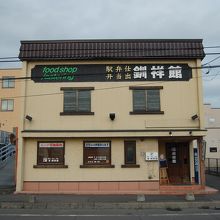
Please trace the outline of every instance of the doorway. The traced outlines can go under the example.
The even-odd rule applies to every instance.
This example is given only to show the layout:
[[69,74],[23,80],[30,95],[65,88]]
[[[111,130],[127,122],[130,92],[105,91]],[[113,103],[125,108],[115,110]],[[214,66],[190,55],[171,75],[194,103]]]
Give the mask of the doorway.
[[190,166],[189,147],[189,143],[187,142],[180,142],[176,143],[166,143],[166,155],[168,167],[168,174],[169,180],[171,184],[190,184]]

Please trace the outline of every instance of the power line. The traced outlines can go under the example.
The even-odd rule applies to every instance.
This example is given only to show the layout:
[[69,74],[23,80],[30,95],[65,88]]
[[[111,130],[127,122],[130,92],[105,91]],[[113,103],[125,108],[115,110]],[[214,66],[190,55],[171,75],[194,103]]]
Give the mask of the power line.
[[214,80],[219,74],[220,76],[220,71],[218,72],[213,75],[207,75],[202,77],[214,77],[211,79],[205,80],[203,81],[208,81],[206,82]]
[[[14,77],[0,78],[0,81],[7,80],[30,80],[42,78],[42,76],[32,76],[28,77]],[[80,76],[97,76],[105,74],[108,74],[105,72],[99,72],[95,73],[88,73],[81,75],[83,74],[72,73],[74,74],[69,73],[64,76],[77,76],[75,77]],[[207,66],[193,67],[181,68],[182,70],[199,69],[213,69],[220,68],[220,65],[216,65],[210,66],[211,65]],[[176,70],[176,68],[171,68],[168,70]],[[57,75],[58,77],[63,75],[61,74]],[[160,64],[158,65],[162,65],[164,64]],[[67,66],[70,64],[65,65]]]
[[[64,93],[62,92],[54,92],[56,93],[51,93],[37,94],[22,96],[6,97],[2,97],[2,99],[12,99],[21,98],[38,97],[44,96],[57,95],[61,95]],[[154,81],[152,82],[146,82],[138,84],[135,84],[135,86],[146,86],[154,84],[163,83],[170,83],[174,81]],[[97,88],[92,91],[98,91],[114,89],[117,89],[129,87],[131,85],[120,85],[122,86],[117,86],[101,88]],[[192,79],[196,79],[206,77],[212,77],[212,75],[208,75],[204,76],[192,77]],[[215,78],[218,75],[220,75],[220,74],[216,74],[215,73]],[[131,82],[132,81],[127,81],[129,82],[125,82],[130,84]]]
[[[0,81],[7,80],[27,80],[32,79],[30,80],[42,78],[42,76],[31,76],[29,77],[14,77],[0,78]],[[181,68],[182,70],[199,69],[213,69],[220,68],[220,65],[212,65],[214,66],[209,66],[193,67]],[[75,73],[71,74],[69,73],[64,76],[68,76],[96,76],[106,74],[106,72],[100,72],[98,73],[94,73],[80,74]],[[168,70],[176,70],[176,68],[171,68]],[[62,76],[62,74],[58,74],[60,75],[56,75],[58,76]],[[65,65],[67,66],[70,64]],[[162,65],[164,64],[159,64]]]
[[[128,49],[124,49],[122,45],[122,48],[119,49],[115,48],[106,48],[102,50],[109,51],[123,51],[121,52],[130,51],[155,51],[160,50],[158,51],[169,50],[176,50],[176,48],[145,48],[138,46],[136,46],[140,48]],[[82,46],[75,47],[74,50],[85,51],[97,51],[101,49],[93,48],[82,48]],[[189,50],[202,49],[201,47],[179,47],[178,50]],[[215,49],[220,48],[220,45],[216,45],[212,46],[204,46],[203,49]],[[0,57],[0,61],[2,59],[13,59],[20,58],[17,56],[10,56],[8,57]],[[58,50],[52,50],[54,51],[58,51],[61,49],[56,49]],[[73,50],[74,49],[69,49],[69,50]],[[37,50],[36,50],[34,51],[39,51]],[[58,55],[57,57],[59,57]]]
[[15,62],[23,62],[20,60],[0,60],[0,63]]
[[[131,59],[129,57],[122,55],[115,57],[111,57],[112,54],[112,56],[116,55],[113,53],[118,52],[119,54],[123,54],[125,52],[130,52],[132,51],[124,50],[125,51],[119,50],[121,51],[108,52],[108,54],[107,55],[106,51],[104,55],[99,55],[97,51],[93,53],[87,53],[83,55],[84,56],[86,56],[86,58],[91,59],[90,56],[96,55],[95,59],[96,58],[103,58],[101,57],[108,58],[127,59]],[[77,54],[75,53],[70,56],[69,54],[62,54],[62,56],[68,56],[64,59],[68,60],[72,60],[70,59],[77,60],[84,60],[81,58],[83,54]],[[31,59],[34,59],[30,61],[34,61],[37,59],[51,60],[52,59],[59,59],[65,60],[59,55],[60,56],[56,56],[52,55],[54,56],[47,58],[49,57],[35,57]],[[17,62],[24,62],[21,60],[0,60],[0,63]],[[220,55],[220,52],[215,52],[211,53],[204,53],[205,56],[214,55]],[[137,50],[136,52],[140,54],[143,53],[144,52],[150,52],[147,50]],[[142,58],[149,58],[149,55],[144,55],[142,54],[141,57]],[[197,56],[201,56],[201,54],[196,55],[194,53],[192,58]],[[75,59],[76,56],[80,57],[79,58],[80,59]],[[169,57],[170,57],[172,58],[173,57],[169,55]],[[108,55],[108,57],[105,56]],[[24,59],[26,59],[25,58],[21,58]],[[84,51],[86,50],[81,50]],[[25,57],[27,58],[29,57]],[[27,61],[29,61],[28,59]],[[135,60],[135,57],[134,58]]]
[[218,45],[216,46],[207,46],[203,48],[211,49],[220,48],[220,46]]
[[220,56],[217,57],[206,63],[201,66],[203,66],[207,65],[215,61],[220,58]]
[[0,59],[17,59],[19,57],[0,57]]
[[212,53],[205,53],[205,55],[220,55],[220,52],[214,52]]
[[[176,48],[148,48],[130,49],[129,50],[121,48],[120,51],[136,51],[145,50],[149,51],[160,50],[176,50]],[[188,50],[197,49],[201,49],[201,47],[179,47],[178,50]],[[219,45],[213,46],[204,46],[203,49],[215,49],[220,48],[220,46]],[[95,49],[91,48],[90,49],[86,48],[82,48],[78,47],[79,48],[75,48],[75,50],[81,50],[85,51],[87,50],[91,51],[93,50],[97,51],[99,49]],[[15,59],[20,57],[17,56],[11,56],[7,57],[0,57],[0,59]],[[110,49],[108,48],[103,49],[106,51],[107,50],[112,51],[116,51],[114,50],[118,51],[120,49],[112,48]],[[71,50],[73,49],[68,49]],[[56,51],[58,50],[53,50]],[[37,51],[36,49],[35,51]]]
[[[127,57],[123,56],[123,53],[128,52],[135,52],[140,53],[154,51],[168,51],[173,50],[173,51],[177,50],[173,48],[159,49],[146,49],[142,48],[144,49],[104,49],[105,51],[105,55],[114,55],[115,52],[122,54],[121,56],[122,58],[126,58]],[[89,56],[96,55],[97,55],[98,58],[99,56],[97,51],[101,51],[96,49],[77,49],[77,51],[81,51],[86,52],[87,50],[91,52],[90,53],[87,53],[86,55],[89,59]],[[1,57],[0,59],[0,63],[13,62],[23,62],[20,60],[12,60],[10,59],[15,59],[20,57]],[[204,55],[220,55],[220,52],[213,52],[211,53],[204,53]],[[187,50],[200,49],[202,48],[178,48],[178,50]],[[46,58],[49,59],[63,58],[59,55],[54,55],[50,58]],[[70,54],[62,54],[62,56],[67,56],[67,59],[71,59],[72,57],[71,58]],[[82,53],[78,54],[77,53],[73,53],[72,56],[82,56]],[[43,59],[46,57],[34,57],[34,59]],[[144,58],[145,55],[140,55]],[[90,51],[94,50],[96,52],[92,52]],[[193,54],[193,56],[197,56],[196,54]],[[197,55],[200,56],[202,55],[200,54]],[[216,48],[218,48],[217,46]],[[28,58],[27,56],[26,58]],[[25,60],[25,57],[24,58]]]

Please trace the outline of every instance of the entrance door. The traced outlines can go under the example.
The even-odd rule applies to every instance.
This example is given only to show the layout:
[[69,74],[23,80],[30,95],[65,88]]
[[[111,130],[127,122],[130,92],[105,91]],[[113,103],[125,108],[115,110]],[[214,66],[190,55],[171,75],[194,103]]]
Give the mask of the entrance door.
[[177,184],[189,184],[190,182],[190,167],[189,148],[189,143],[185,142],[183,143],[166,143],[166,155],[168,166],[168,175],[170,183]]

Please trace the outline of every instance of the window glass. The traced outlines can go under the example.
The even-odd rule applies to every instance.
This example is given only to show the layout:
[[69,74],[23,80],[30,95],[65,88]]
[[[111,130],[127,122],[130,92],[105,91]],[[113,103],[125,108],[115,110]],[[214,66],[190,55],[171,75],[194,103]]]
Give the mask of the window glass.
[[76,99],[77,101],[76,96],[76,90],[71,90],[67,91],[64,91],[64,112],[68,112],[77,111],[77,104]]
[[125,164],[136,164],[136,142],[134,141],[125,141],[124,145],[125,153]]
[[8,111],[12,111],[14,108],[14,101],[12,100],[8,100]]
[[110,165],[111,163],[111,143],[109,142],[84,142],[84,165]]
[[141,111],[139,112],[156,111],[160,111],[160,91],[157,89],[150,89],[148,90],[142,89],[138,90],[133,90],[133,111],[136,112]]
[[90,97],[90,91],[86,90],[80,90],[82,91],[78,91],[78,110],[81,111],[86,112],[90,111],[91,102]]
[[91,91],[89,90],[65,90],[64,93],[64,112],[90,112],[91,110]]
[[45,164],[46,165],[51,164],[55,164],[64,165],[64,142],[40,142],[39,141],[38,146],[37,164],[41,165]]
[[1,103],[1,110],[4,111],[13,111],[14,109],[14,100],[2,100]]
[[157,90],[147,90],[147,110],[152,111],[159,111],[160,109],[160,97],[159,92],[161,91]]
[[1,110],[3,111],[7,111],[7,100],[2,100],[1,105]]
[[146,111],[146,99],[145,90],[133,90],[133,105],[134,111]]
[[3,77],[2,87],[5,88],[14,88],[15,86],[15,82],[14,77]]

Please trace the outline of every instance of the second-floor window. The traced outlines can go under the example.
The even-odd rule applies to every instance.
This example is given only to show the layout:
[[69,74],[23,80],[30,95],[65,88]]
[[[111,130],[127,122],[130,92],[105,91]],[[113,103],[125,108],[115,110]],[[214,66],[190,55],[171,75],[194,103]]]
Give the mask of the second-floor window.
[[1,100],[1,111],[13,111],[14,109],[14,100],[12,99],[4,99],[6,100]]
[[95,113],[91,112],[91,90],[94,88],[61,88],[64,92],[63,113],[62,111],[61,115],[82,114],[93,114]]
[[154,114],[163,114],[162,110],[161,112],[160,99],[160,89],[162,89],[162,87],[130,87],[131,90],[132,88],[133,96],[133,112],[130,113],[133,114],[149,114],[147,113]]
[[1,77],[3,78],[2,83],[2,88],[14,88],[15,86],[15,81],[14,77]]

